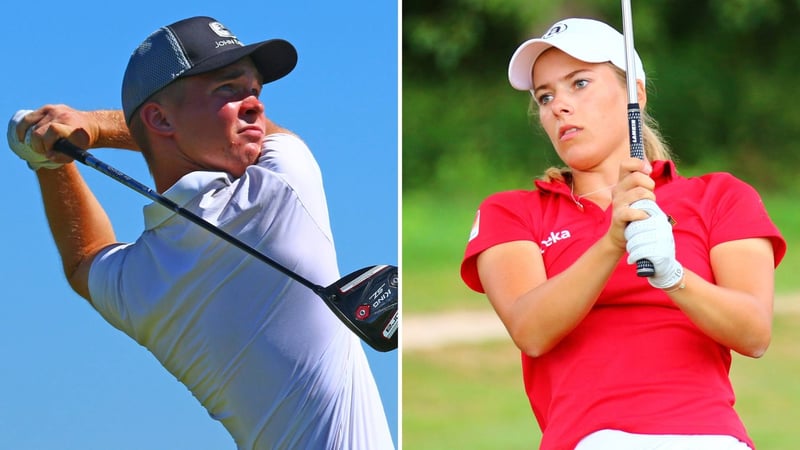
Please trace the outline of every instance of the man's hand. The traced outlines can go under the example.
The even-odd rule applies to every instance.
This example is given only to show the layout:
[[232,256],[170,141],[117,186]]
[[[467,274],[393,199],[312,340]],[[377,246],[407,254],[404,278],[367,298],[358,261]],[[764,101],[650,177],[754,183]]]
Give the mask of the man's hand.
[[10,120],[8,126],[7,137],[9,146],[19,157],[27,162],[29,167],[35,171],[41,168],[54,169],[62,166],[63,162],[56,162],[51,160],[43,153],[35,151],[32,146],[32,134],[35,129],[33,125],[27,126],[21,125],[28,114],[34,112],[31,110],[18,110]]
[[655,275],[647,279],[651,285],[660,289],[666,289],[674,287],[682,281],[684,275],[683,266],[675,259],[675,245],[672,227],[665,213],[651,200],[645,199],[634,202],[631,207],[645,211],[650,216],[645,219],[634,221],[628,224],[624,232],[627,242],[626,247],[629,253],[627,260],[628,264],[635,264],[637,260],[646,259],[652,262],[655,268]]

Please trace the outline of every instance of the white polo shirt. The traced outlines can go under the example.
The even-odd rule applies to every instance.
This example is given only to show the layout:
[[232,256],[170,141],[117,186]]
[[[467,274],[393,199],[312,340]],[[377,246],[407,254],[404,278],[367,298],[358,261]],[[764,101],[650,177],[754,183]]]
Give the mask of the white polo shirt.
[[[156,203],[144,207],[146,230],[135,243],[115,246],[102,252],[93,263],[88,281],[93,305],[106,320],[148,349],[203,405],[231,433],[239,449],[392,449],[393,445],[378,390],[359,339],[340,322],[316,294],[271,267]],[[320,170],[308,147],[293,134],[268,135],[260,161],[237,180],[222,172],[196,172],[188,174],[163,194],[167,197],[318,285],[326,286],[340,279]]]

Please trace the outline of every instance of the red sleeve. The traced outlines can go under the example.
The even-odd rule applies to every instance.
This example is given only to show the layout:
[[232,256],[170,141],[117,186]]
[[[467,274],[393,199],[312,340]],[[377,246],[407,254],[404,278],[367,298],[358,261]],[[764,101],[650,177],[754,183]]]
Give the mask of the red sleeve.
[[773,247],[776,268],[786,253],[786,243],[780,232],[770,218],[758,192],[751,186],[729,174],[714,174],[718,182],[713,183],[714,188],[710,192],[711,207],[713,212],[710,224],[711,227],[709,241],[711,247],[724,242],[741,239],[763,237],[770,240]]
[[483,201],[476,214],[461,266],[461,278],[469,288],[480,293],[484,293],[478,274],[476,261],[479,254],[490,247],[503,243],[515,241],[530,241],[537,242],[534,231],[539,227],[531,216],[530,212],[538,202],[538,191],[510,191],[494,194]]

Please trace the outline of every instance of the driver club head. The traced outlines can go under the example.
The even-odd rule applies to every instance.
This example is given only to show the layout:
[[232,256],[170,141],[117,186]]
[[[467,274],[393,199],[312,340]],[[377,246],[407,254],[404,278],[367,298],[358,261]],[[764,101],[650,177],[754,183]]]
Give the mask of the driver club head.
[[330,307],[350,329],[375,350],[385,352],[397,349],[398,343],[399,313],[398,309],[399,297],[398,267],[389,265],[377,265],[360,269],[349,274],[324,289]]

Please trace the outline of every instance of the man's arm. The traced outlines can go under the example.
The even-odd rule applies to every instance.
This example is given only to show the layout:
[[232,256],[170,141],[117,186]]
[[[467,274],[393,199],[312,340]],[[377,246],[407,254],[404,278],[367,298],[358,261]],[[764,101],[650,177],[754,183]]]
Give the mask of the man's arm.
[[279,133],[294,134],[291,131],[276,124],[268,117],[266,117],[265,137],[272,134],[281,134]]
[[30,144],[32,149],[38,153],[45,155],[50,159],[57,162],[68,162],[68,158],[62,155],[57,155],[50,150],[58,138],[65,137],[75,144],[84,149],[95,148],[116,148],[134,150],[139,150],[138,146],[131,136],[121,110],[111,110],[79,111],[65,105],[47,105],[27,114],[17,125],[16,131],[18,140],[22,142],[28,129],[32,127]]
[[89,290],[89,273],[92,262],[99,251],[117,241],[107,215],[81,176],[76,166],[68,156],[50,150],[57,139],[65,138],[84,148],[112,145],[124,148],[136,149],[119,111],[78,111],[64,105],[48,105],[33,111],[19,110],[9,123],[8,134],[9,147],[29,165],[36,173],[49,226],[62,260],[64,272],[70,285],[78,294],[91,301]]
[[52,234],[61,257],[65,275],[74,291],[91,302],[88,285],[89,269],[94,258],[100,250],[117,242],[108,216],[82,178],[75,164],[71,163],[54,170],[41,169],[36,172],[40,187],[46,214]]
[[[99,148],[113,148],[140,151],[139,147],[132,137],[126,124],[122,110],[105,110],[83,111],[74,109],[66,105],[46,105],[28,114],[19,124],[17,128],[18,140],[23,141],[27,129],[34,125],[39,137],[32,139],[32,147],[38,152],[52,157],[46,149],[51,148],[57,137],[68,137],[70,141],[84,149]],[[276,124],[267,117],[265,135],[293,132]],[[45,136],[50,125],[54,127],[53,133],[49,139]]]
[[139,147],[132,137],[125,122],[122,110],[99,110],[84,112],[90,121],[97,125],[98,130],[95,141],[90,143],[90,148],[110,148],[125,149],[139,151]]

